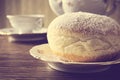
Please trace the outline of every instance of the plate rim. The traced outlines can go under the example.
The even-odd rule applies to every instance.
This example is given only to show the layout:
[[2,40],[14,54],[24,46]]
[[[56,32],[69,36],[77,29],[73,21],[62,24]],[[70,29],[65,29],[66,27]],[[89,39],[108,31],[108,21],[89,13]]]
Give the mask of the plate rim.
[[58,61],[50,61],[42,59],[40,55],[40,57],[34,55],[37,53],[38,55],[37,49],[38,51],[38,47],[43,45],[47,45],[50,46],[47,44],[40,44],[42,45],[37,45],[32,47],[29,51],[31,56],[32,56],[37,59],[39,59],[46,62],[51,63],[60,63],[66,65],[72,65],[70,64],[75,65],[101,65],[105,66],[106,65],[110,65],[119,64],[120,62],[120,58],[112,61],[100,62],[72,62]]

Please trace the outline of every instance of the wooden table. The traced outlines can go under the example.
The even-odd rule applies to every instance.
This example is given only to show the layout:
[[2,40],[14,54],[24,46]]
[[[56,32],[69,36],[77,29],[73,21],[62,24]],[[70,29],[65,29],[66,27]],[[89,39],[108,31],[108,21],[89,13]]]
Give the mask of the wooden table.
[[120,64],[116,65],[113,65],[110,69],[103,72],[93,73],[86,74],[70,73],[60,72],[52,69],[48,66],[46,62],[41,61],[34,58],[29,54],[29,50],[34,46],[37,45],[39,45],[46,42],[46,41],[30,43],[14,43],[8,42],[7,38],[2,36],[0,36],[0,80],[120,80]]

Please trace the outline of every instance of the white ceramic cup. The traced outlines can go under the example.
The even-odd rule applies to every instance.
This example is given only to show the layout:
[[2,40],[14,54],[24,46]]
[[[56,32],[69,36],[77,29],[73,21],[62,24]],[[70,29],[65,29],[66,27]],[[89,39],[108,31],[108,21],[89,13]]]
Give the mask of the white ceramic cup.
[[105,12],[105,8],[106,8],[104,3],[103,0],[62,0],[62,6],[65,13],[72,12],[76,12],[81,11],[95,13],[100,14],[104,14]]
[[7,15],[7,17],[11,25],[14,29],[20,33],[31,33],[36,29],[41,29],[43,27],[44,19],[44,15]]

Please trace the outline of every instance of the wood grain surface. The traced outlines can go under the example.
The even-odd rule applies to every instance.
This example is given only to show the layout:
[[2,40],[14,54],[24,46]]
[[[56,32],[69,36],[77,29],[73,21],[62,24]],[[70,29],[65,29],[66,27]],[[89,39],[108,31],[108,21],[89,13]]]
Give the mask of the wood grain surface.
[[34,42],[28,43],[15,43],[8,42],[7,37],[0,36],[0,80],[120,80],[120,64],[116,65],[113,65],[110,69],[103,72],[93,73],[86,74],[70,73],[61,72],[51,69],[47,64],[47,63],[40,60],[38,60],[34,58],[29,54],[29,50],[34,46],[39,45],[47,42],[45,41]]

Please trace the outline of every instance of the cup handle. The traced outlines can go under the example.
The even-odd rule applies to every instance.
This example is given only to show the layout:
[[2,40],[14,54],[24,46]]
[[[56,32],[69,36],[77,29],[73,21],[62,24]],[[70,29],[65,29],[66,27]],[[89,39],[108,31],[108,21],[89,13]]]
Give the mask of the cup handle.
[[43,19],[41,18],[39,19],[37,19],[36,23],[39,28],[42,28],[44,26],[43,21]]
[[43,18],[40,18],[36,20],[35,23],[37,27],[34,28],[33,32],[35,32],[35,33],[40,31],[41,29],[42,27],[43,29],[44,23]]
[[115,5],[116,0],[104,0],[104,1],[106,4],[106,15],[110,15],[114,12],[116,8],[116,3]]

